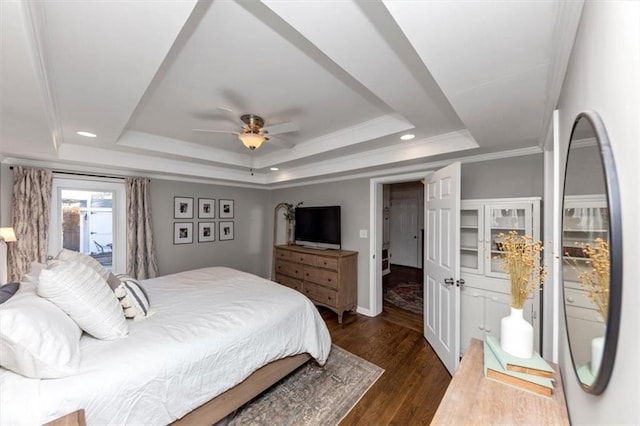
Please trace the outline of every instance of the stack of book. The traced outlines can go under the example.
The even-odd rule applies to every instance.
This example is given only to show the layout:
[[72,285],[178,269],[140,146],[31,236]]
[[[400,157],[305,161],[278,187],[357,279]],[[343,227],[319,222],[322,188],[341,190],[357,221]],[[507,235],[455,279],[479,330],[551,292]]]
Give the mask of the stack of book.
[[485,377],[545,396],[551,396],[553,393],[554,370],[536,351],[531,359],[526,359],[515,357],[503,351],[500,346],[498,339],[492,336],[487,336],[484,345],[484,369]]

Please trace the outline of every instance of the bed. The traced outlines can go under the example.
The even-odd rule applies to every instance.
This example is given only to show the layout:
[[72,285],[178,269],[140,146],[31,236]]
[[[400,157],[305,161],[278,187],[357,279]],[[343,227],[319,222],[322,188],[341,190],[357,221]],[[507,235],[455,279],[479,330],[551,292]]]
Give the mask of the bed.
[[184,423],[212,424],[312,357],[321,365],[327,360],[331,346],[328,330],[313,304],[298,292],[256,276],[224,267],[213,267],[189,271],[142,281],[154,311],[152,315],[140,321],[129,321],[129,337],[111,341],[98,340],[84,333],[80,341],[81,359],[79,371],[71,376],[55,379],[30,379],[0,367],[0,424],[42,424],[84,408],[87,424],[168,424],[182,418]]

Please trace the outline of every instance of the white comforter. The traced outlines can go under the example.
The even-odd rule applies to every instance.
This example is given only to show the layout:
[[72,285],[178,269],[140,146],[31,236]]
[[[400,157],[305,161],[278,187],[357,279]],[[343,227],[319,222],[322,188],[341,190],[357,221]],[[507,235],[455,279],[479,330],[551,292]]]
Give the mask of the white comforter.
[[100,341],[84,334],[81,343],[82,360],[79,373],[66,378],[45,380],[29,379],[0,368],[0,425],[40,424],[82,408],[86,410],[87,421],[89,425],[116,424],[168,424],[242,381],[258,368],[272,361],[291,355],[307,352],[322,365],[327,360],[331,345],[328,330],[312,303],[299,293],[259,277],[227,268],[216,267],[195,270],[143,281],[156,314],[138,322],[129,322],[130,336],[117,341]]

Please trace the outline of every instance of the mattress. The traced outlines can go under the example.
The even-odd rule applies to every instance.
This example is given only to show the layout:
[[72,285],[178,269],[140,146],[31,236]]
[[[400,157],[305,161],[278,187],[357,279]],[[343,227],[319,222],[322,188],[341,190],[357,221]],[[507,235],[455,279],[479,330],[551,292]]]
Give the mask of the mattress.
[[84,334],[81,340],[81,365],[78,373],[65,378],[44,380],[29,379],[0,367],[0,424],[41,424],[82,408],[86,410],[87,424],[167,424],[181,417],[209,400],[241,382],[257,369],[277,359],[306,352],[322,365],[329,355],[331,340],[324,322],[311,302],[298,292],[259,277],[224,267],[211,267],[141,281],[156,312],[145,320],[129,322],[129,337],[114,341],[101,341]]

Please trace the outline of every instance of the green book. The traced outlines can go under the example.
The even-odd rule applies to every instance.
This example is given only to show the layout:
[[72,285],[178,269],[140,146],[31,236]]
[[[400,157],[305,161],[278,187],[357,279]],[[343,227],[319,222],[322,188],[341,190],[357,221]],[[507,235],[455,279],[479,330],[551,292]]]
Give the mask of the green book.
[[591,365],[587,363],[578,367],[577,372],[580,381],[584,384],[588,386],[591,386],[595,380],[595,378],[591,373],[590,366]]
[[526,359],[513,356],[503,351],[497,338],[493,336],[486,336],[486,341],[503,368],[505,370],[517,372],[553,379],[555,371],[553,369],[535,350],[532,358]]
[[533,392],[540,395],[551,396],[553,392],[553,383],[550,379],[538,376],[511,371],[503,369],[500,363],[486,341],[484,343],[484,371],[485,377],[525,390]]

